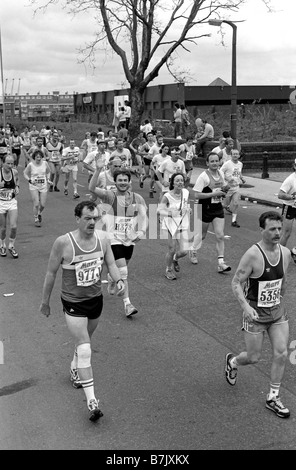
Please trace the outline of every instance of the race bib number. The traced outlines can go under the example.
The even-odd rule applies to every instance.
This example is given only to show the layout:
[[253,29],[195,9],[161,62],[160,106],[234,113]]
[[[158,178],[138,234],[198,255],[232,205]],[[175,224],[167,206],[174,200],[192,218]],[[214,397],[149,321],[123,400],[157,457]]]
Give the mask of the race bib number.
[[[214,204],[221,203],[221,196],[213,196],[211,199],[211,203]],[[214,193],[222,190],[220,189],[222,188],[214,188],[212,192]]]
[[282,279],[271,281],[259,281],[258,288],[258,294],[257,307],[273,307],[276,305],[280,304],[280,296],[282,283]]
[[45,177],[43,176],[36,176],[34,179],[34,183],[37,185],[44,185],[45,183]]
[[191,152],[187,152],[186,156],[186,160],[187,160],[191,161],[193,158],[193,153]]
[[51,154],[51,161],[54,161],[55,162],[60,160],[60,153],[57,151],[52,151]]
[[75,265],[75,269],[77,286],[81,286],[86,287],[90,286],[96,283],[100,280],[101,276],[102,266],[102,260],[99,258],[91,260],[83,261]]
[[127,238],[127,234],[132,231],[133,227],[133,217],[115,217],[115,222],[114,235],[118,238],[123,240]]
[[0,192],[0,199],[6,201],[8,201],[12,199],[13,194],[13,190],[9,189],[1,189]]

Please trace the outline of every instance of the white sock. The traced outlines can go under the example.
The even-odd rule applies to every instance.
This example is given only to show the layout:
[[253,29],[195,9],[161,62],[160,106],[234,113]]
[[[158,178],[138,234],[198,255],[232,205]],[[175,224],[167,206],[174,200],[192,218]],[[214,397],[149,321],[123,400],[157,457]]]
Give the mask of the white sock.
[[218,264],[224,264],[224,256],[219,256],[218,259]]
[[125,306],[131,303],[129,298],[125,298],[124,297],[123,302]]
[[237,214],[234,214],[233,212],[232,217],[232,222],[235,222],[237,218]]
[[72,371],[73,369],[77,369],[77,360],[78,358],[76,346],[75,348],[73,358],[71,363],[71,367]]
[[81,379],[81,384],[83,388],[85,395],[86,395],[87,403],[89,403],[89,401],[96,398],[94,394],[94,382],[93,378],[90,379],[82,381]]
[[275,398],[279,396],[280,383],[274,384],[270,383],[270,389],[268,398],[269,400]]

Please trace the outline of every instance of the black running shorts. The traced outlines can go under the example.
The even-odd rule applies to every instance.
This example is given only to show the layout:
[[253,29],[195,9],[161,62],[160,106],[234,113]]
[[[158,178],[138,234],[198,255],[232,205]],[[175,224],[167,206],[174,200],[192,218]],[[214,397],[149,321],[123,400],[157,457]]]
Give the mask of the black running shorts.
[[116,245],[111,245],[111,246],[115,260],[121,259],[123,258],[128,261],[129,260],[131,259],[133,253],[134,245],[127,246],[119,244],[114,244]]
[[294,207],[289,205],[283,204],[282,215],[284,218],[289,220],[296,219],[296,207]]
[[79,302],[71,302],[67,301],[62,298],[61,299],[63,306],[63,312],[71,316],[78,317],[85,317],[89,319],[97,319],[101,315],[103,306],[103,297],[101,294],[100,296],[94,297],[90,299]]

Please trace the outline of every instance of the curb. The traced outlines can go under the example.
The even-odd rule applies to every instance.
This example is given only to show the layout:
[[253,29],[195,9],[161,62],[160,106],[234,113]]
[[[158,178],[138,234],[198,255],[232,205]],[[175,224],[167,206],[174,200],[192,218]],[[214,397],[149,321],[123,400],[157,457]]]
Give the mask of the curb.
[[258,198],[247,196],[241,194],[241,200],[243,200],[251,202],[274,207],[282,209],[282,203],[279,202],[279,203]]
[[[278,208],[282,209],[283,205],[280,201],[279,203],[273,201],[269,201],[264,199],[254,197],[242,194],[241,195],[241,200],[247,201],[260,204]],[[192,189],[194,185],[191,183],[190,182],[189,187]]]

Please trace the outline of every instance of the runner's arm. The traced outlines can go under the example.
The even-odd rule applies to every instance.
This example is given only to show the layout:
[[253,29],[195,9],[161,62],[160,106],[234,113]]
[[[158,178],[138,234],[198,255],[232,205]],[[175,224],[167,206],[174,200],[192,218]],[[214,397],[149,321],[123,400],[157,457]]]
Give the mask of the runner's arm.
[[50,316],[50,310],[49,306],[50,298],[54,285],[57,273],[60,266],[63,260],[64,235],[61,237],[57,238],[53,245],[50,255],[46,274],[43,287],[41,304],[40,307],[40,312],[46,316]]
[[29,163],[25,169],[23,173],[24,174],[24,178],[29,182],[30,182],[31,176],[31,164]]
[[284,191],[280,189],[278,194],[278,198],[284,200],[288,201],[293,200],[295,200],[296,198],[296,192],[295,192],[291,194],[287,193]]
[[245,319],[250,321],[258,319],[258,315],[256,311],[250,306],[244,294],[243,289],[243,285],[248,279],[251,275],[253,271],[253,251],[251,247],[242,257],[239,263],[238,267],[234,276],[231,283],[233,293],[236,298],[242,307]]
[[117,295],[123,295],[125,287],[125,282],[121,279],[121,275],[115,261],[110,242],[109,238],[106,236],[102,241],[104,245],[105,251],[104,259],[108,269],[109,274],[116,283],[117,289]]

